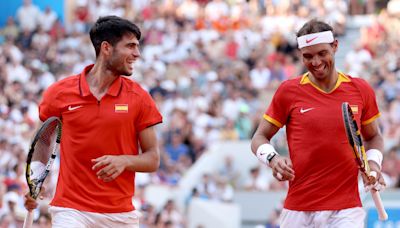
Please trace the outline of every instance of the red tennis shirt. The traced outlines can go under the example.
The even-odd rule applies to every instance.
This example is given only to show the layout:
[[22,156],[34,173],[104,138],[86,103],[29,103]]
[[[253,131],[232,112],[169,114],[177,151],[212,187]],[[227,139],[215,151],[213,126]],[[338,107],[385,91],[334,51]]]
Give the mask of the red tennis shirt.
[[139,150],[138,139],[139,132],[148,127],[162,122],[162,117],[156,107],[154,102],[148,93],[141,88],[139,84],[127,78],[121,76],[114,81],[104,97],[99,101],[91,94],[86,79],[86,74],[94,65],[90,65],[85,68],[81,74],[69,77],[55,83],[48,88],[39,107],[40,119],[44,121],[51,116],[57,116],[61,118],[63,126],[62,131],[60,157],[60,169],[56,192],[50,205],[71,208],[84,211],[103,213],[113,213],[133,211],[132,198],[134,194],[134,181],[135,173],[131,171],[125,171],[112,182],[104,182],[96,177],[96,171],[92,170],[93,164],[91,160],[104,155],[137,155]]
[[361,206],[358,190],[358,168],[352,150],[347,141],[341,110],[341,102],[349,102],[357,120],[359,126],[369,124],[380,115],[373,90],[363,79],[355,78],[339,73],[339,77],[335,87],[331,92],[327,93],[320,89],[310,81],[308,74],[283,82],[276,92],[264,116],[266,120],[279,127],[286,125],[286,130],[290,156],[295,173],[295,179],[289,182],[289,188],[284,207],[291,210],[306,211],[335,210]]

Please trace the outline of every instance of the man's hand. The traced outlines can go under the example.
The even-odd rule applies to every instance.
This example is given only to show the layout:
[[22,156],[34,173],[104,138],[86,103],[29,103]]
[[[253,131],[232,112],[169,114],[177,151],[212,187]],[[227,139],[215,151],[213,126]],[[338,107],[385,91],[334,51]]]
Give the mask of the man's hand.
[[[30,211],[36,208],[37,208],[38,204],[36,200],[31,197],[29,192],[25,194],[24,199],[24,205],[27,210]],[[43,186],[42,186],[38,197],[39,197],[40,201],[41,199],[42,201],[47,194],[44,192],[46,192],[46,188]]]
[[270,161],[269,165],[273,171],[273,175],[276,179],[280,181],[284,181],[288,180],[292,181],[295,177],[293,167],[292,169],[292,164],[291,160],[287,157],[277,155]]
[[97,170],[96,175],[105,182],[109,182],[115,179],[116,178],[125,170],[126,166],[126,160],[123,155],[116,156],[112,155],[107,155],[91,160],[94,164],[92,168],[92,170]]
[[368,161],[368,162],[370,169],[370,174],[373,174],[369,177],[365,177],[367,176],[363,173],[362,174],[365,190],[368,191],[372,189],[378,191],[383,190],[386,185],[385,181],[381,173],[379,166],[373,161]]
[[37,208],[38,204],[35,199],[32,198],[28,192],[26,195],[25,193],[24,200],[25,201],[24,204],[25,208],[29,211],[31,211],[36,208]]

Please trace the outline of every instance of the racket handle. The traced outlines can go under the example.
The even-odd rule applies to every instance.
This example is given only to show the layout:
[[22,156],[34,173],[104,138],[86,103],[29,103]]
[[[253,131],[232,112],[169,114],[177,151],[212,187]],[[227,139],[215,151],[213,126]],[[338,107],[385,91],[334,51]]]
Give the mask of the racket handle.
[[379,220],[384,221],[388,219],[388,217],[387,212],[386,212],[384,207],[378,190],[377,192],[375,189],[371,189],[371,194],[376,208],[378,213]]
[[23,226],[23,228],[31,228],[33,224],[33,210],[29,211],[28,212],[28,213],[25,218]]

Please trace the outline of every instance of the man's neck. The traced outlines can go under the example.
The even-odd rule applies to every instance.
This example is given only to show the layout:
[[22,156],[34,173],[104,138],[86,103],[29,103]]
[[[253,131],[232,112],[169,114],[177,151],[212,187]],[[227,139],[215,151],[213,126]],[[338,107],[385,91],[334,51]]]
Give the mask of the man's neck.
[[101,64],[96,62],[96,63],[90,71],[86,76],[86,79],[91,92],[99,101],[106,94],[109,88],[117,77],[119,77],[119,75],[115,75],[114,73],[109,70],[105,68],[104,64]]
[[330,76],[326,78],[320,80],[313,76],[314,75],[309,74],[310,80],[313,83],[319,88],[324,91],[327,92],[331,92],[334,88],[335,87],[339,76],[338,77],[338,72],[335,70],[333,70]]

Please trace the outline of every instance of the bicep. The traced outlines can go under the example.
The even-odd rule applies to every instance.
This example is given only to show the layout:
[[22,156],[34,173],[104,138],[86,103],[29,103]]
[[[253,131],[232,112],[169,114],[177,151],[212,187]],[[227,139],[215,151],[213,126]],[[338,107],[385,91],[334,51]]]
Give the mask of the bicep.
[[254,154],[256,154],[256,152],[259,146],[266,143],[269,143],[269,141],[276,133],[279,129],[280,128],[270,122],[263,118],[262,118],[255,133],[253,137],[252,136],[251,148]]
[[143,129],[139,134],[139,139],[142,152],[144,152],[157,148],[158,144],[157,137],[154,126]]
[[371,149],[377,149],[381,151],[383,151],[384,147],[384,141],[379,128],[378,122],[376,120],[366,125],[362,125],[361,129],[361,133],[365,144],[365,148],[366,150]]
[[255,135],[264,137],[269,140],[273,137],[280,128],[268,121],[263,118],[262,118],[258,127],[255,133]]
[[365,141],[368,141],[373,138],[381,135],[378,123],[376,122],[378,121],[372,121],[371,123],[364,125],[362,125],[361,129],[361,133]]

